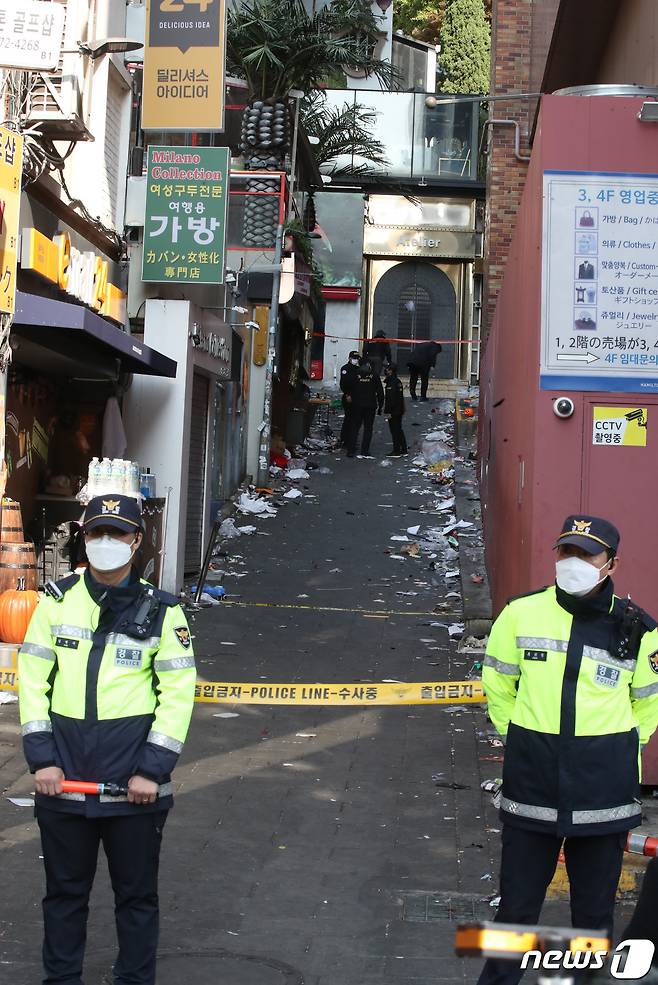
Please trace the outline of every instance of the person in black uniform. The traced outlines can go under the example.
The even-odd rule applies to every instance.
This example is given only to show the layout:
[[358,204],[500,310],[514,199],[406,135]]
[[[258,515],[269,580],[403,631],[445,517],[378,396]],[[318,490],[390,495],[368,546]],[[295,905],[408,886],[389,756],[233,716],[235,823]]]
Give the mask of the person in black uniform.
[[378,330],[375,334],[374,338],[365,343],[363,352],[363,356],[368,359],[376,375],[381,376],[383,365],[390,365],[391,361],[391,350],[390,345],[383,330]]
[[348,439],[350,430],[351,398],[348,397],[351,382],[358,373],[360,361],[360,356],[358,351],[354,350],[349,353],[348,362],[342,366],[340,372],[339,385],[342,392],[342,405],[344,413],[344,417],[340,435],[340,447],[346,447],[348,443]]
[[397,375],[397,365],[389,364],[385,371],[385,391],[384,414],[388,421],[393,443],[393,449],[389,457],[400,457],[407,454],[407,445],[406,438],[402,429],[402,420],[405,410],[403,387]]
[[369,361],[364,358],[355,377],[350,381],[348,390],[346,394],[351,406],[347,453],[348,457],[355,457],[358,435],[362,425],[363,431],[361,445],[361,457],[370,457],[369,452],[374,420],[376,412],[381,414],[384,401],[384,392],[380,378],[373,371]]
[[[196,674],[190,631],[178,599],[140,580],[132,564],[144,532],[140,509],[134,498],[116,494],[91,499],[87,507],[83,526],[89,566],[84,576],[76,574],[46,586],[46,593],[34,613],[20,651],[20,713],[25,756],[35,781],[35,814],[40,829],[46,878],[46,895],[43,902],[44,936],[43,950],[44,984],[81,985],[89,899],[96,871],[99,845],[102,841],[112,883],[119,950],[113,970],[115,985],[154,985],[159,922],[157,885],[160,845],[168,811],[173,803],[171,776],[185,739],[194,705]],[[64,780],[109,784],[96,794],[65,790]]]
[[430,369],[435,366],[437,356],[442,350],[441,343],[434,341],[429,341],[415,345],[407,362],[410,374],[409,385],[410,394],[413,401],[417,400],[416,388],[419,377],[421,384],[421,401],[426,401]]

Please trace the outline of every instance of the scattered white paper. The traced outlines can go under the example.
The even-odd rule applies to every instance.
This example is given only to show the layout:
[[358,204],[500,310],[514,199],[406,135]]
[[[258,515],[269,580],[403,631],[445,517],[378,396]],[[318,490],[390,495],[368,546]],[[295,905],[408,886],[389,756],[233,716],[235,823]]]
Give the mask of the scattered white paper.
[[226,719],[237,717],[239,717],[239,713],[229,712],[222,712],[220,713],[214,713],[212,717],[216,717]]
[[264,500],[251,496],[247,493],[242,493],[237,505],[240,512],[248,514],[267,516],[276,516],[277,510]]
[[12,797],[7,797],[6,799],[15,806],[23,808],[34,807],[34,801],[32,798]]
[[287,478],[294,480],[300,480],[309,479],[310,475],[305,469],[299,468],[292,468],[294,469],[289,469],[286,473]]
[[389,538],[393,541],[404,542],[409,542],[410,538],[405,535],[394,535]]
[[291,499],[291,500],[299,498],[303,495],[301,491],[297,489],[290,489],[284,494],[283,498],[286,499]]
[[227,646],[234,646],[238,645],[234,642],[222,641],[220,641],[220,645]]
[[461,635],[464,630],[464,624],[455,623],[448,626],[448,632],[450,636]]
[[242,534],[247,535],[253,535],[257,530],[256,526],[250,525],[246,525],[237,528]]
[[10,692],[0,691],[0,705],[3,704],[15,703],[18,699],[16,695]]
[[407,528],[407,533],[412,535],[413,536],[417,535],[418,534],[420,529],[420,525],[418,525]]
[[459,577],[460,573],[458,569],[454,570],[445,572],[445,578],[452,578]]
[[296,733],[296,737],[316,737],[318,733],[307,733],[299,732],[301,733]]

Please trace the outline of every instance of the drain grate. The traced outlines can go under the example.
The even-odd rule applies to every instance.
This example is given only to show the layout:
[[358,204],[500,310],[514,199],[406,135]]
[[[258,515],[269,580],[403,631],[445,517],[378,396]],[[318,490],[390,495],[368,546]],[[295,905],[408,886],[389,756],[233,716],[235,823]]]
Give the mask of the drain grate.
[[409,922],[458,921],[490,920],[494,917],[488,901],[475,894],[440,892],[411,891],[399,893],[402,904],[402,920]]

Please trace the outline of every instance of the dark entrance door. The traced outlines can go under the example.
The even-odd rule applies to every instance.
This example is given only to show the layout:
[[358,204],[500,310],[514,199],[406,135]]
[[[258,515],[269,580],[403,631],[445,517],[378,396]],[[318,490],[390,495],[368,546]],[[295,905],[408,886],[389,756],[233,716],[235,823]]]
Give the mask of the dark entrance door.
[[[391,344],[392,353],[401,373],[406,373],[406,360],[415,342],[433,339],[454,340],[456,336],[456,296],[451,281],[445,273],[428,263],[410,261],[399,264],[389,270],[380,280],[375,290],[373,311],[372,334],[381,328],[390,339],[410,340]],[[435,374],[436,378],[451,379],[455,377],[455,345],[445,345],[437,360]]]

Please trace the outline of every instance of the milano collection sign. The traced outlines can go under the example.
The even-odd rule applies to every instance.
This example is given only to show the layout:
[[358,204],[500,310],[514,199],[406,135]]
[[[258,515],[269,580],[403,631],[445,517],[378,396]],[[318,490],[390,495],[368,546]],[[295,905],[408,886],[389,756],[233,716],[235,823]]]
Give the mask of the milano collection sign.
[[142,125],[144,130],[191,131],[224,129],[225,52],[225,27],[226,11],[225,0],[147,0],[146,35],[144,58]]
[[204,284],[221,284],[224,278],[226,226],[229,172],[229,148],[211,148],[150,146],[147,165],[147,184],[142,277],[146,282]]

